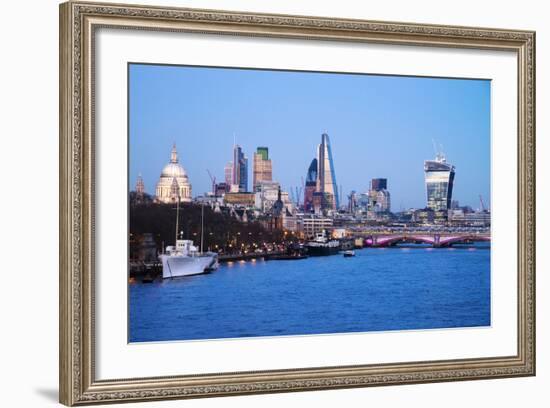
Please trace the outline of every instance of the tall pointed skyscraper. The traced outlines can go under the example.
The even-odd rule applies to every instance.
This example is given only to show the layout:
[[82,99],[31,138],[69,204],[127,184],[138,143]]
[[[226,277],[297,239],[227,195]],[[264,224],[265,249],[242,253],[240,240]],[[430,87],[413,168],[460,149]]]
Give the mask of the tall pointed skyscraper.
[[233,184],[238,186],[238,192],[248,192],[248,160],[244,154],[241,147],[239,145],[235,145],[233,151],[233,173],[232,180]]
[[317,192],[323,194],[322,209],[328,209],[337,210],[339,207],[339,197],[331,148],[329,137],[327,133],[323,133],[321,143],[318,147],[318,167]]

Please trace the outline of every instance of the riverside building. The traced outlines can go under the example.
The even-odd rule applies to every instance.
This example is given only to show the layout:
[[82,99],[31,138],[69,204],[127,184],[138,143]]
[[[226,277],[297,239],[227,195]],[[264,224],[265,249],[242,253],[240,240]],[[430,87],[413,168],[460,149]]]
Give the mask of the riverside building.
[[427,208],[428,208],[434,211],[447,211],[451,206],[452,195],[455,172],[455,167],[447,162],[443,153],[439,152],[436,156],[435,160],[426,160],[424,163],[427,203]]
[[333,227],[333,219],[331,218],[309,214],[301,217],[301,226],[304,237],[309,239],[313,238],[318,234],[324,231],[331,231]]

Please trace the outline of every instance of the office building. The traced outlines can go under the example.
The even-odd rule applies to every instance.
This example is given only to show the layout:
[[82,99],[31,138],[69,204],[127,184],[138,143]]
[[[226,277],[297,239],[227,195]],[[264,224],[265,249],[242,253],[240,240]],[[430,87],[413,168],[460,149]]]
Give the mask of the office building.
[[227,186],[231,186],[233,183],[233,162],[228,162],[224,169],[224,173],[225,183]]
[[455,167],[447,162],[443,153],[437,153],[435,160],[428,160],[424,162],[425,179],[427,200],[427,208],[437,211],[447,211],[451,206],[453,186],[455,174]]
[[383,178],[373,178],[371,181],[371,190],[377,191],[386,190],[387,190],[387,179]]
[[313,212],[314,209],[313,204],[313,195],[316,191],[318,166],[317,160],[318,159],[314,158],[311,163],[308,169],[306,177],[304,195],[304,212]]
[[321,206],[322,210],[337,210],[339,207],[339,197],[335,173],[330,140],[327,133],[323,133],[322,136],[321,143],[318,147],[318,153],[317,157],[318,163],[318,172],[316,193],[317,192],[322,194],[322,201]]
[[248,192],[248,160],[244,154],[241,147],[239,145],[235,145],[233,151],[232,185],[238,186],[238,192]]
[[383,178],[376,178],[371,180],[371,186],[368,193],[368,205],[367,203],[368,214],[375,216],[379,213],[385,213],[390,212],[391,206],[390,194],[387,188],[387,179]]
[[272,181],[272,163],[269,157],[269,152],[267,147],[258,147],[256,152],[253,157],[253,191],[256,191],[258,185],[262,182],[268,182]]
[[333,227],[333,219],[331,218],[313,215],[304,215],[301,219],[301,225],[304,237],[309,239],[313,238],[318,234],[324,231],[331,231]]
[[270,181],[263,181],[258,183],[254,192],[255,198],[255,207],[263,212],[267,212],[271,209],[278,198],[280,188],[280,184],[278,182]]

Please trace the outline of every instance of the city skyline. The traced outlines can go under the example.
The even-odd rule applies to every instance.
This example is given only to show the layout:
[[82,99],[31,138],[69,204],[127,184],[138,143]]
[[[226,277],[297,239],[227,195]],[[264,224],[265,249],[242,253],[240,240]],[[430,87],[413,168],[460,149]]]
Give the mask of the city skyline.
[[[272,164],[273,179],[280,182],[284,190],[299,187],[317,150],[320,135],[325,131],[330,135],[338,189],[342,186],[343,205],[350,191],[367,192],[371,178],[387,178],[391,184],[392,212],[404,208],[422,208],[426,206],[423,162],[436,156],[432,149],[432,138],[444,145],[448,160],[455,165],[457,174],[452,198],[475,208],[481,194],[490,203],[490,81],[271,71],[139,65],[132,64],[130,71],[130,190],[134,187],[137,177],[141,173],[147,193],[154,195],[154,188],[173,142],[177,143],[180,162],[186,170],[193,188],[193,197],[209,192],[212,185],[207,169],[220,181],[224,181],[224,166],[231,161],[235,139],[246,157],[252,157],[258,147],[267,147]],[[254,91],[259,85],[265,93],[261,103],[252,103],[250,99],[259,99]],[[328,99],[310,107],[322,93]],[[330,117],[323,113],[331,107],[337,108]],[[407,129],[409,137],[404,137],[402,128],[417,123]],[[252,179],[252,166],[248,166],[247,178]],[[301,108],[302,120],[292,108]],[[237,124],[235,116],[241,116],[242,122]],[[314,122],[313,111],[319,112]],[[304,97],[304,91],[309,91],[311,95]],[[407,123],[399,123],[399,117]],[[464,137],[455,137],[458,132]],[[366,93],[356,92],[358,88]]]

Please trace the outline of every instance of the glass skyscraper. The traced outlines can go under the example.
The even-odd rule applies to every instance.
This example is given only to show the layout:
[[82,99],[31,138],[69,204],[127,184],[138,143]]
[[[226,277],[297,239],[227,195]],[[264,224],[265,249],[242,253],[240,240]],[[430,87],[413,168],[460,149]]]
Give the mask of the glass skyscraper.
[[309,167],[307,172],[305,184],[304,199],[304,209],[307,213],[313,211],[313,195],[316,190],[318,170],[318,162],[316,158],[314,158],[311,163]]
[[427,198],[427,207],[435,211],[445,211],[450,209],[451,205],[453,185],[455,173],[455,168],[452,164],[447,163],[445,157],[442,153],[438,153],[435,160],[428,160],[424,162],[425,179]]
[[258,147],[256,152],[253,157],[253,191],[258,191],[259,185],[263,182],[272,182],[272,163],[270,158],[269,160],[269,152],[267,147]]
[[233,155],[233,178],[232,182],[234,185],[238,185],[238,192],[247,192],[248,184],[248,160],[239,145],[235,145]]
[[260,155],[263,160],[269,160],[269,152],[268,147],[257,147],[257,154]]
[[330,209],[337,210],[339,207],[339,198],[331,149],[330,140],[327,133],[323,133],[321,143],[318,148],[318,169],[317,192],[323,194],[323,198],[322,209]]
[[383,178],[375,178],[371,180],[371,190],[379,191],[383,190],[387,190],[387,179]]
[[383,178],[376,178],[371,180],[371,187],[368,193],[368,217],[376,218],[377,214],[384,213],[388,213],[390,210],[391,204],[389,191],[387,189],[387,179]]

